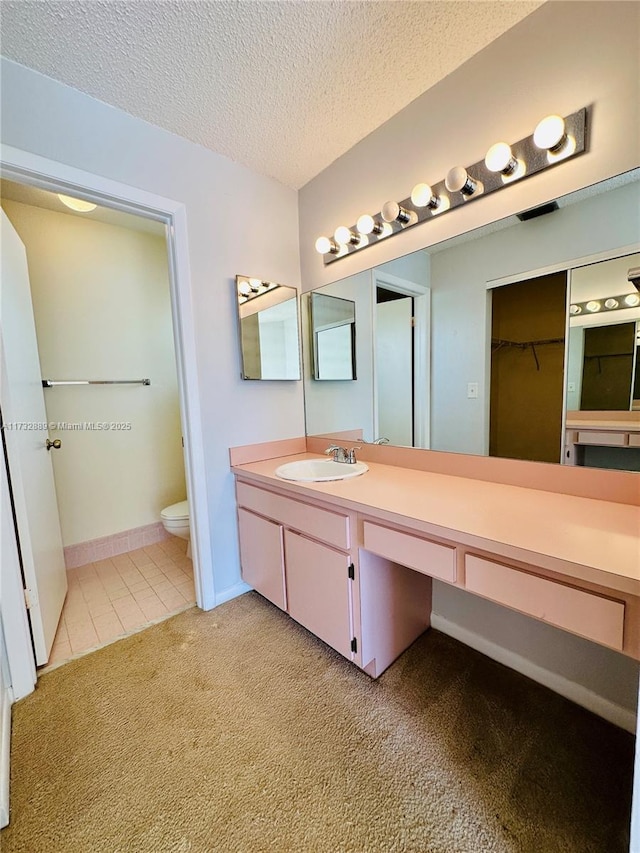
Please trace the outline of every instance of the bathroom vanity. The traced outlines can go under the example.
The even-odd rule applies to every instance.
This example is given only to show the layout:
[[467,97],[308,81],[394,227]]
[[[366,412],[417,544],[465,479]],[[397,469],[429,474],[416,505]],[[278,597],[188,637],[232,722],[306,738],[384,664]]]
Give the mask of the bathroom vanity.
[[[640,660],[640,519],[635,482],[622,473],[620,482],[631,484],[621,502],[514,484],[512,476],[485,479],[468,456],[470,476],[427,469],[429,456],[421,452],[422,470],[411,466],[411,452],[384,456],[385,449],[368,447],[361,454],[370,469],[360,477],[321,483],[288,482],[276,477],[275,470],[285,462],[320,456],[324,447],[318,439],[303,439],[230,451],[236,481],[242,574],[246,582],[304,626],[374,678],[380,675],[430,624],[432,579],[437,579]],[[381,457],[395,464],[380,464]]]
[[565,464],[575,465],[579,463],[579,448],[587,446],[618,448],[640,448],[640,411],[592,412],[571,411],[567,413],[565,437]]

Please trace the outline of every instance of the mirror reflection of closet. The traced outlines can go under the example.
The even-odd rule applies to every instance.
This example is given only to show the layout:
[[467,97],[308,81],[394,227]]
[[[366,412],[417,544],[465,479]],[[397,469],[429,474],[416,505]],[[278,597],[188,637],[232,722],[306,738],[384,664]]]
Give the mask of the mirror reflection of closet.
[[236,299],[242,362],[242,378],[248,380],[299,380],[301,376],[297,289],[244,276],[236,276]]
[[574,307],[569,320],[569,348],[567,372],[567,420],[571,419],[572,413],[606,411],[609,420],[615,420],[616,412],[625,413],[640,409],[640,388],[636,378],[638,374],[638,337],[640,329],[640,294],[628,277],[628,270],[640,264],[640,253],[593,264],[573,270],[571,276],[571,302]]
[[559,463],[562,444],[563,392],[567,273],[561,272],[495,288],[492,292],[491,370],[490,393],[490,456]]

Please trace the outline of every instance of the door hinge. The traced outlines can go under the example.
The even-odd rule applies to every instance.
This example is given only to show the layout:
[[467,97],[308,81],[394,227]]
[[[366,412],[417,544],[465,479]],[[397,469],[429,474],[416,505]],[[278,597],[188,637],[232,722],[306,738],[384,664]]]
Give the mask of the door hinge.
[[351,641],[351,651],[355,653],[357,653],[357,638],[354,637]]
[[355,567],[353,563],[351,563],[348,568],[348,578],[354,580],[355,580]]
[[25,605],[27,610],[31,609],[32,604],[31,603],[30,589],[24,588],[23,593],[24,591],[24,595]]
[[411,328],[415,328],[416,326],[416,319],[415,317],[411,317]]

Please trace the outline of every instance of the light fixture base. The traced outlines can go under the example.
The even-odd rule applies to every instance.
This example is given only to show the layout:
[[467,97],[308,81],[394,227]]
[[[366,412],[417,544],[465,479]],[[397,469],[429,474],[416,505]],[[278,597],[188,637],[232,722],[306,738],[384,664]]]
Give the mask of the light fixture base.
[[[523,169],[518,168],[505,178],[503,173],[488,170],[484,159],[465,168],[479,186],[473,195],[465,195],[461,192],[447,190],[444,180],[431,185],[433,195],[441,199],[441,203],[436,210],[428,206],[416,206],[409,197],[396,203],[399,208],[411,214],[408,221],[386,221],[380,233],[375,230],[368,234],[368,240],[357,246],[352,244],[341,246],[338,254],[326,253],[323,257],[325,266],[332,263],[424,222],[433,221],[435,213],[439,217],[458,207],[469,204],[493,192],[504,189],[533,175],[554,167],[584,153],[587,148],[587,108],[585,107],[564,118],[566,136],[571,139],[571,146],[558,157],[548,157],[548,150],[542,150],[534,144],[532,134],[511,145],[512,157],[519,164],[525,164]],[[373,221],[383,219],[381,211],[372,215]],[[351,230],[357,230],[355,225]]]

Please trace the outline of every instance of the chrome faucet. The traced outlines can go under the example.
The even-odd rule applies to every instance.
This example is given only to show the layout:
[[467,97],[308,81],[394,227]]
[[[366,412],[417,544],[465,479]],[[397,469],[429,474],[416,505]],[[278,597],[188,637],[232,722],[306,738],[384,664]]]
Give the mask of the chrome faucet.
[[334,461],[349,464],[355,464],[357,461],[355,451],[361,449],[359,445],[348,450],[343,447],[335,445],[330,445],[325,452],[327,455],[332,453]]
[[347,462],[348,452],[345,448],[335,445],[331,445],[325,450],[325,454],[333,454],[333,459],[334,461],[343,463]]

